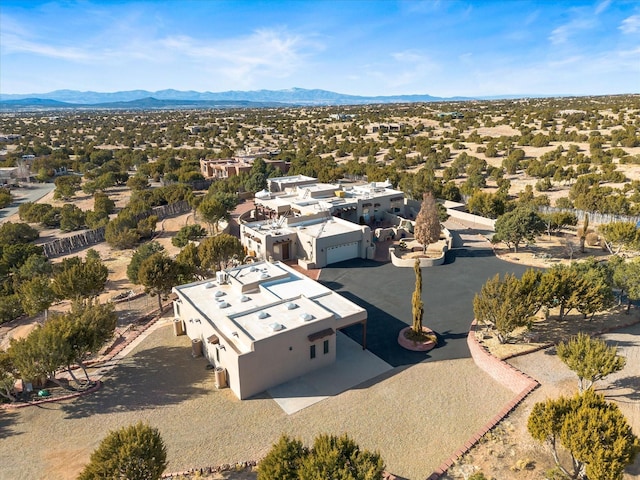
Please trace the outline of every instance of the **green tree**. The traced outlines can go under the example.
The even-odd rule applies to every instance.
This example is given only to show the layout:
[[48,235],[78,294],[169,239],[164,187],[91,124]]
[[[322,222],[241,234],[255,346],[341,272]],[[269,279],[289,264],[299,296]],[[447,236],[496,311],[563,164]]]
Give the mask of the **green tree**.
[[14,393],[14,386],[17,379],[16,373],[10,354],[5,351],[0,351],[0,395],[12,402],[16,400]]
[[130,177],[127,183],[127,187],[134,191],[140,191],[148,189],[149,185],[147,177],[143,175],[137,174],[137,175]]
[[146,292],[152,295],[157,295],[159,310],[162,311],[162,295],[170,292],[173,287],[177,285],[180,274],[179,265],[173,260],[162,253],[155,253],[143,261],[139,268],[138,279],[145,287]]
[[54,198],[67,200],[73,197],[80,188],[82,177],[75,175],[64,175],[56,178],[54,182],[56,187],[54,193]]
[[540,307],[537,284],[535,279],[536,273],[527,274],[526,280],[522,281],[513,275],[507,273],[502,281],[499,274],[485,282],[481,289],[480,293],[475,295],[473,302],[474,315],[478,322],[495,328],[497,332],[497,337],[500,343],[505,343],[516,328],[528,324]]
[[48,309],[54,301],[56,296],[53,290],[49,276],[41,275],[37,275],[29,279],[25,279],[17,289],[22,307],[24,312],[32,316]]
[[78,230],[84,227],[86,215],[80,208],[72,204],[66,204],[61,208],[60,215],[60,229],[64,232],[68,232]]
[[115,208],[115,203],[106,193],[102,192],[96,192],[94,195],[94,205],[93,210],[96,212],[104,213],[108,215],[114,212]]
[[509,248],[513,247],[515,252],[518,253],[518,246],[524,241],[534,243],[536,235],[544,231],[544,224],[538,214],[534,211],[526,207],[517,207],[517,208],[499,217],[495,224],[495,236],[496,240],[506,243]]
[[85,260],[63,262],[61,271],[54,275],[52,283],[52,289],[58,298],[78,300],[91,298],[96,296],[104,290],[108,277],[108,269],[102,262],[100,258],[96,258],[88,253]]
[[171,240],[172,245],[176,246],[181,248],[185,246],[191,241],[197,240],[206,236],[206,232],[203,227],[197,224],[192,225],[187,225],[181,228],[177,233]]
[[626,312],[628,315],[633,301],[640,300],[640,259],[637,258],[627,262],[622,261],[614,268],[613,279],[615,284],[621,288],[620,297],[625,291],[627,294],[627,305]]
[[322,434],[315,438],[313,447],[309,450],[300,441],[284,436],[275,444],[265,458],[258,466],[258,480],[323,480],[327,479],[344,480],[381,480],[384,469],[384,463],[379,454],[361,448],[346,434],[339,436]]
[[209,224],[211,233],[216,233],[218,222],[229,217],[230,212],[237,204],[237,196],[233,194],[223,193],[218,193],[214,194],[209,194],[202,200],[197,209],[197,211],[208,224]]
[[[528,420],[528,430],[534,439],[547,444],[550,448],[556,464],[567,477],[574,479],[622,480],[625,466],[632,464],[640,448],[640,443],[617,406],[604,400],[604,396],[588,390],[571,398],[562,397],[535,404]],[[571,467],[562,466],[559,449],[560,445],[566,450],[571,459]]]
[[24,310],[23,310],[20,296],[17,294],[11,294],[7,295],[0,295],[0,324],[13,320],[19,317],[24,314]]
[[259,462],[258,467],[257,480],[271,480],[275,479],[284,480],[299,480],[298,473],[302,460],[310,453],[300,440],[292,439],[284,434],[272,447],[265,457]]
[[120,479],[135,480],[159,480],[167,465],[167,453],[165,445],[158,430],[141,422],[134,425],[111,431],[107,435],[102,441],[97,449],[91,454],[90,461],[78,477],[78,480],[99,480],[108,479],[116,480]]
[[559,307],[559,320],[564,320],[565,316],[573,309],[578,307],[585,294],[590,289],[587,283],[581,276],[577,270],[564,265],[555,265],[543,274],[540,283],[540,290],[543,304],[548,308],[552,308]]
[[605,245],[612,254],[618,254],[623,247],[631,248],[640,247],[640,231],[633,222],[613,222],[608,224],[600,225],[599,230],[605,242]]
[[494,219],[497,218],[505,212],[506,205],[505,198],[501,195],[493,193],[485,192],[478,190],[468,199],[467,208],[471,213]]
[[141,282],[138,275],[141,264],[148,258],[154,254],[165,251],[164,247],[157,241],[152,241],[140,245],[135,251],[127,268],[127,277],[133,284],[141,284]]
[[223,233],[214,237],[205,238],[200,244],[198,248],[198,254],[202,268],[210,272],[225,269],[234,260],[242,259],[244,255],[244,249],[239,239],[231,235]]
[[309,455],[303,458],[299,471],[299,480],[307,480],[333,479],[340,480],[381,480],[384,469],[384,463],[379,453],[361,449],[348,435],[344,434],[339,437],[332,435],[319,435],[315,440]]
[[550,213],[544,214],[539,215],[546,226],[547,233],[550,237],[552,232],[558,232],[567,226],[573,226],[577,225],[577,218],[574,213],[564,212],[554,212]]
[[414,236],[416,240],[423,245],[423,253],[425,253],[429,244],[437,242],[439,240],[441,232],[441,225],[439,215],[439,211],[434,196],[430,191],[423,195],[423,199],[420,210],[416,218],[414,229]]
[[81,367],[88,383],[90,379],[84,362],[86,357],[91,353],[96,353],[114,334],[117,322],[117,315],[112,304],[91,303],[87,304],[75,302],[70,312],[61,317],[64,341],[68,343],[70,350],[69,362],[67,366],[69,374],[74,377],[70,363],[74,362]]
[[615,373],[623,369],[626,363],[626,359],[617,353],[617,347],[607,345],[605,341],[591,337],[585,333],[580,333],[566,342],[561,342],[557,347],[557,355],[570,369],[578,375],[578,382],[579,392],[592,388],[595,382],[603,379],[610,374]]
[[6,189],[4,188],[0,188],[0,209],[8,207],[12,203],[14,199],[10,192]]
[[24,244],[29,243],[35,240],[39,237],[38,231],[25,223],[19,223],[5,222],[0,227],[0,246],[15,244]]
[[28,336],[20,339],[11,339],[9,350],[13,364],[19,373],[21,378],[28,381],[38,382],[44,380],[49,380],[64,388],[70,388],[62,383],[56,378],[56,372],[62,367],[67,365],[70,354],[70,346],[64,339],[59,328],[59,323],[53,319],[42,326],[38,326],[30,332]]

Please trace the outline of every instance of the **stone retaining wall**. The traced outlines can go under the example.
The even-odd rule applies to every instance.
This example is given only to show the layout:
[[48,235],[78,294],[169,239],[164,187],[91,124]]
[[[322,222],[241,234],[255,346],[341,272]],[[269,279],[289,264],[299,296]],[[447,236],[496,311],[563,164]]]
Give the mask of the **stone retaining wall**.
[[467,343],[476,365],[505,387],[514,392],[515,397],[510,401],[490,420],[447,460],[442,463],[426,480],[437,480],[460,458],[479,442],[481,438],[489,432],[523,401],[539,384],[536,380],[521,372],[505,362],[490,354],[476,339],[477,324],[474,319],[467,337]]

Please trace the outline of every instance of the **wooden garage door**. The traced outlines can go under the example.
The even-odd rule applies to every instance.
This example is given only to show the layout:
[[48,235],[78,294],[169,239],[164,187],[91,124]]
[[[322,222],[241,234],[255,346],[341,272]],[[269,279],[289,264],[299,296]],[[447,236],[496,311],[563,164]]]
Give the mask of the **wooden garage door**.
[[359,253],[358,242],[349,243],[341,245],[327,248],[327,264],[335,263],[359,257]]

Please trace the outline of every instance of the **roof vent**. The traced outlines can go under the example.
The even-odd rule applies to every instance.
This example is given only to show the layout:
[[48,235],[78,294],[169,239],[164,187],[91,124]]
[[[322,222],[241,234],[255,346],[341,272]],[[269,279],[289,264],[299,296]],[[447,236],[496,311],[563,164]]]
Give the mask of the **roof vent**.
[[266,279],[270,277],[270,276],[267,272],[263,272],[260,276],[261,279]]
[[301,320],[305,322],[312,320],[314,318],[313,315],[310,314],[305,312],[299,315],[300,320]]
[[264,311],[260,311],[259,313],[258,311],[257,317],[260,319],[264,319],[268,317],[269,317],[269,315],[268,313]]
[[240,297],[240,301],[244,303],[245,302],[247,302],[251,300],[251,298],[245,295],[243,295]]
[[226,294],[222,291],[219,290],[215,292],[214,296],[217,298],[224,296]]
[[298,306],[297,304],[292,302],[288,302],[286,305],[286,306],[288,310],[292,310],[298,308]]
[[205,284],[205,288],[208,289],[212,288],[216,285],[215,284],[211,282],[208,282]]
[[223,309],[229,307],[230,305],[229,303],[223,300],[223,301],[218,302],[218,308]]
[[283,325],[277,322],[276,322],[269,324],[269,329],[270,327],[271,331],[275,332],[283,329],[284,327]]

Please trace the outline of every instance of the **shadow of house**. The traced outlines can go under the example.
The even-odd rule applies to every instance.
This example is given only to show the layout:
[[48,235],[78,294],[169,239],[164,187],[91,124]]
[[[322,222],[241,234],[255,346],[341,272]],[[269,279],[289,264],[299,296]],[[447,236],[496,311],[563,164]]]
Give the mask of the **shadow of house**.
[[169,405],[176,405],[194,396],[207,394],[211,390],[196,386],[210,380],[213,391],[213,373],[206,369],[207,361],[202,358],[192,358],[188,349],[177,347],[157,347],[141,351],[121,361],[110,373],[102,389],[91,395],[81,397],[62,407],[66,419],[79,418],[108,413],[133,411]]

